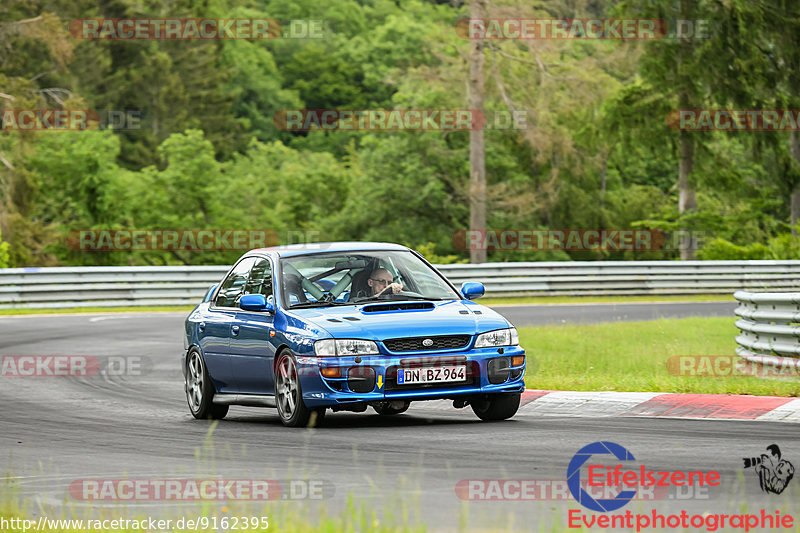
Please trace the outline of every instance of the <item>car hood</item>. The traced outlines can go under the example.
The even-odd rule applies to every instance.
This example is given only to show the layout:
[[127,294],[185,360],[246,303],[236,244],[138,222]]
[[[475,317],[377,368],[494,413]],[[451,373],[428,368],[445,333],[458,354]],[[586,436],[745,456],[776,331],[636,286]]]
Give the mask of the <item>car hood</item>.
[[335,338],[358,338],[378,341],[391,338],[444,335],[474,335],[483,332],[510,327],[508,321],[498,313],[488,308],[467,300],[420,302],[378,302],[354,306],[302,309],[287,311],[287,313],[327,331]]

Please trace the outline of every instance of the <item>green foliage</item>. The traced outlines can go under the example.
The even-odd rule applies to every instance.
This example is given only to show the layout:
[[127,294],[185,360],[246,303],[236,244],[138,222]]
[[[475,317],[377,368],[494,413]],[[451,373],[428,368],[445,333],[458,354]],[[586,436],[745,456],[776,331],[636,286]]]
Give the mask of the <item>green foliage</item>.
[[435,253],[436,244],[428,241],[427,243],[415,245],[408,245],[420,253],[430,262],[434,264],[442,264],[465,263],[469,261],[465,259],[460,259],[456,254],[444,255],[439,255]]
[[772,238],[765,244],[759,242],[743,245],[738,245],[721,238],[716,238],[710,241],[698,254],[699,258],[705,260],[761,260],[765,259],[780,260],[800,260],[800,237],[789,234],[784,234]]
[[722,238],[715,238],[708,243],[703,249],[698,252],[698,258],[706,260],[754,260],[767,259],[769,255],[769,248],[761,243],[757,243],[741,246],[732,243]]
[[225,181],[231,184],[225,189],[230,190],[248,191],[246,195],[236,195],[226,200],[226,214],[221,216],[231,225],[242,227],[245,222],[251,228],[270,228],[280,233],[319,230],[325,227],[319,222],[336,215],[342,208],[348,194],[348,170],[330,154],[296,150],[276,141],[267,145],[255,141],[243,155],[238,155],[224,167]]
[[9,252],[8,254],[9,244],[2,241],[2,235],[0,232],[0,268],[7,268],[9,265]]

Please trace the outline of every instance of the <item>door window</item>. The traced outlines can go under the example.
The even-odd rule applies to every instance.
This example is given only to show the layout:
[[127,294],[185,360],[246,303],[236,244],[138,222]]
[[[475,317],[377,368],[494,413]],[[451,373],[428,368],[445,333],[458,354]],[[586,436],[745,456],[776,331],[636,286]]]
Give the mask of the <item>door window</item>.
[[268,297],[273,295],[272,271],[270,263],[268,259],[259,258],[251,269],[244,289],[243,294],[260,294]]
[[215,305],[218,307],[237,307],[239,298],[243,293],[251,268],[254,264],[257,258],[251,257],[244,259],[237,264],[222,284],[216,296]]

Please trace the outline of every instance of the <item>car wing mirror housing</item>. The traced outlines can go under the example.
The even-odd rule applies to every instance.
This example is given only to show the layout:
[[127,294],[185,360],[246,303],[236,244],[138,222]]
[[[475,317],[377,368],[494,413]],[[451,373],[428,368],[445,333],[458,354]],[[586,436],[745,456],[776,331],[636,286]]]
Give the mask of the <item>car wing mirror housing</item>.
[[260,294],[248,294],[242,296],[239,301],[239,307],[242,309],[247,311],[275,313],[275,307],[272,295],[268,298]]
[[464,282],[461,287],[461,293],[466,299],[471,300],[481,297],[485,294],[485,288],[483,284],[478,282]]

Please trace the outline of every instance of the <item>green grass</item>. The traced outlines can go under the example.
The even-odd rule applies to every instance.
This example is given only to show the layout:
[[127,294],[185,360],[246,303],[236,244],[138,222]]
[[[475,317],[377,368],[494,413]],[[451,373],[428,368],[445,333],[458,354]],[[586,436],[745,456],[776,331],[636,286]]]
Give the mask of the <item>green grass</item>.
[[741,394],[784,396],[800,396],[800,382],[751,377],[712,377],[672,375],[667,368],[667,361],[671,356],[686,355],[735,355],[735,338],[739,331],[734,325],[734,318],[710,318],[661,319],[657,321],[610,323],[587,325],[541,326],[518,328],[522,345],[527,350],[529,370],[526,376],[527,388],[555,390],[596,391],[642,391],[688,393]]
[[612,296],[532,296],[510,297],[487,297],[480,299],[479,303],[489,306],[499,305],[550,304],[575,304],[598,303],[622,303],[645,302],[678,302],[735,301],[732,294],[708,294],[674,295]]

